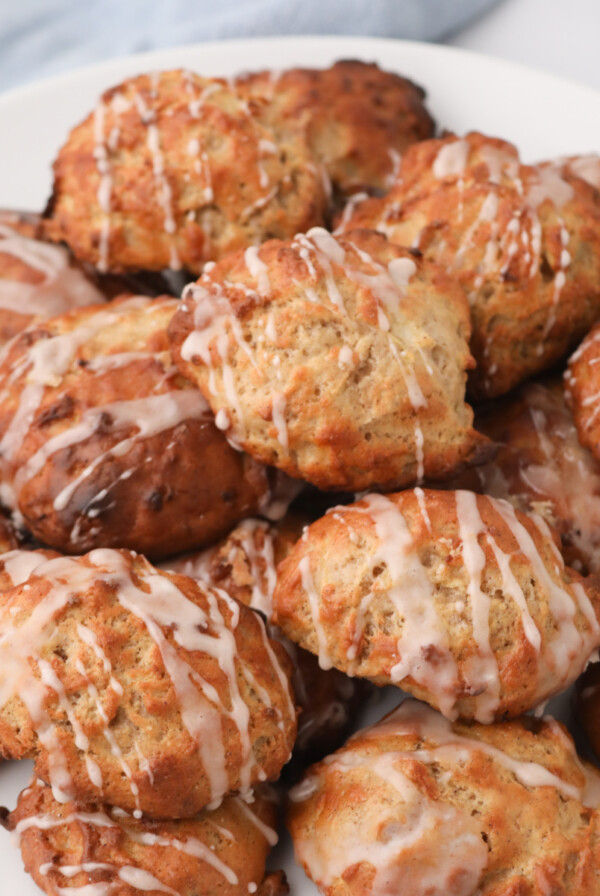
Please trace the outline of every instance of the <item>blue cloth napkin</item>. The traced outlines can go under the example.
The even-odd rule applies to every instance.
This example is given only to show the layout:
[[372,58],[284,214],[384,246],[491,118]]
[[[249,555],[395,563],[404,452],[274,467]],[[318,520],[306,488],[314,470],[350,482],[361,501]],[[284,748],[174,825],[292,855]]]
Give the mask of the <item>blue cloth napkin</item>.
[[458,29],[493,5],[498,0],[321,0],[145,0],[0,0],[0,90],[56,73],[113,57],[207,40],[289,34],[337,34],[394,37],[422,40],[439,40]]

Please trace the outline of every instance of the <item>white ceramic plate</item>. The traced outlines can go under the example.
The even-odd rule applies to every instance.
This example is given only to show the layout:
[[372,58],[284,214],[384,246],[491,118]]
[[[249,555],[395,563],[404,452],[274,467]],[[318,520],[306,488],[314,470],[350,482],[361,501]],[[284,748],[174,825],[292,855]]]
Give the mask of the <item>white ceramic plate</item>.
[[[117,60],[41,82],[0,96],[0,207],[40,211],[46,203],[51,187],[51,163],[68,131],[92,109],[100,92],[130,75],[155,69],[187,67],[206,75],[230,75],[244,69],[325,66],[342,57],[378,62],[381,66],[412,78],[427,89],[429,106],[439,126],[461,133],[474,128],[516,142],[526,162],[559,155],[600,151],[600,92],[524,67],[451,48],[382,39],[313,37],[265,39],[216,43],[155,52]],[[39,896],[39,891],[23,870],[19,852],[9,845],[9,836],[0,831],[1,892],[18,896]],[[0,763],[0,804],[12,807],[31,774],[31,763]],[[273,858],[272,867],[285,867],[294,896],[311,896],[318,892],[294,863],[289,843],[283,842]],[[391,689],[361,723],[374,721],[398,702],[398,692]],[[567,722],[569,702],[564,696],[551,704],[553,713]]]

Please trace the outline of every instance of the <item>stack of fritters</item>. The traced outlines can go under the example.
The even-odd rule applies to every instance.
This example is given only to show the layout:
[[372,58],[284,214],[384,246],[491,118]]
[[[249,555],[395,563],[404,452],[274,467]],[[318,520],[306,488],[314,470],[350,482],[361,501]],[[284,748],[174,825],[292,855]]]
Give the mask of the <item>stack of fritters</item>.
[[[287,890],[284,874],[265,872],[268,850],[276,843],[277,801],[292,781],[286,813],[299,861],[326,896],[587,896],[600,893],[600,773],[580,759],[560,724],[526,716],[578,680],[580,717],[598,751],[597,668],[580,676],[599,648],[600,334],[592,326],[600,316],[600,162],[591,155],[524,165],[512,144],[477,133],[437,138],[421,87],[371,64],[344,60],[327,69],[247,73],[228,80],[181,70],[139,75],[107,91],[57,154],[53,194],[41,218],[7,213],[0,218],[0,421],[0,496],[4,509],[0,563],[0,757],[35,760],[35,777],[5,821],[22,851],[26,869],[49,895],[128,896],[169,893],[175,896],[277,896]],[[390,716],[349,739],[372,692],[385,684],[412,693]],[[559,382],[566,353],[585,337],[568,364],[565,387]]]

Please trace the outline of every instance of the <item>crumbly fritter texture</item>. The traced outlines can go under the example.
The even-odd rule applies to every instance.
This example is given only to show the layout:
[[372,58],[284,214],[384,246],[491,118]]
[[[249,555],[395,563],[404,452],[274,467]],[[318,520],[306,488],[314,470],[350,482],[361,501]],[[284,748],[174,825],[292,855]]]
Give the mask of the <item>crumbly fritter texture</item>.
[[543,519],[518,512],[508,503],[465,491],[437,491],[416,489],[386,496],[370,495],[355,504],[337,508],[309,527],[288,558],[280,564],[274,596],[274,621],[292,641],[318,655],[322,665],[367,678],[379,685],[395,684],[452,717],[475,718],[483,722],[528,711],[574,682],[600,641],[600,629],[594,612],[599,598],[596,580],[585,580],[566,566]]
[[21,793],[16,809],[9,815],[8,826],[18,839],[26,870],[48,896],[54,896],[85,887],[105,888],[113,896],[137,896],[142,891],[176,893],[180,896],[238,896],[260,886],[265,874],[265,863],[270,847],[275,839],[276,807],[258,788],[251,796],[252,802],[245,803],[240,797],[229,797],[215,810],[205,810],[188,820],[154,821],[114,811],[105,806],[83,806],[73,802],[60,803],[55,800],[49,787],[37,780]]
[[401,154],[414,142],[432,137],[434,133],[434,122],[424,104],[425,91],[411,81],[396,74],[381,70],[377,65],[354,60],[340,60],[327,69],[293,69],[275,73],[267,71],[242,75],[236,79],[236,85],[241,94],[265,97],[288,125],[299,127],[305,134],[311,149],[326,170],[336,192],[348,196],[359,191],[381,191],[390,187],[399,164]]
[[[198,579],[211,587],[221,588],[240,602],[263,614],[268,619],[272,614],[272,598],[277,578],[277,566],[291,552],[298,539],[307,520],[299,516],[290,515],[274,526],[257,519],[244,520],[224,539],[205,551],[164,561],[163,567]],[[335,669],[325,670],[320,668],[316,656],[290,642],[275,626],[267,625],[268,633],[285,648],[293,664],[293,690],[300,709],[297,738],[294,747],[292,768],[286,768],[287,776],[338,747],[348,735],[356,712],[368,699],[371,689],[367,682],[351,678]]]
[[598,369],[600,361],[600,325],[595,325],[569,360],[565,376],[565,389],[566,399],[572,411],[577,434],[581,445],[590,450],[596,459],[600,461],[600,370]]
[[538,512],[561,535],[561,549],[566,563],[584,574],[600,572],[600,465],[589,450],[580,444],[572,415],[566,404],[561,381],[554,380],[543,383],[527,384],[500,405],[490,405],[476,415],[476,427],[500,447],[494,461],[468,472],[462,479],[468,479],[471,487],[485,494],[509,500],[521,510]]
[[133,297],[83,309],[32,325],[11,344],[0,360],[0,439],[3,497],[8,506],[21,512],[26,527],[44,543],[66,553],[81,553],[94,547],[128,547],[156,557],[210,543],[246,515],[257,511],[269,495],[269,478],[266,469],[228,445],[200,392],[172,366],[166,328],[178,304],[176,299]]
[[247,101],[224,79],[203,78],[191,72],[175,70],[132,78],[104,93],[95,111],[73,130],[54,163],[54,190],[46,212],[45,230],[51,239],[66,242],[79,259],[91,262],[102,270],[185,268],[198,274],[206,261],[269,238],[285,238],[322,222],[325,200],[321,172],[302,134],[282,121],[274,108],[258,97]]
[[52,785],[55,796],[86,803],[103,802],[158,818],[186,818],[232,791],[246,790],[258,781],[276,778],[290,755],[296,732],[296,716],[289,683],[290,663],[281,646],[268,640],[260,617],[221,592],[213,591],[188,578],[155,570],[141,555],[123,551],[98,550],[79,558],[57,558],[37,567],[26,583],[4,595],[0,612],[0,635],[3,657],[0,680],[0,754],[8,758],[36,758],[36,775]]
[[256,250],[236,253],[209,270],[196,284],[188,288],[169,328],[174,358],[183,373],[197,383],[230,436],[254,457],[325,489],[393,488],[412,484],[424,476],[443,478],[462,466],[483,461],[493,450],[487,440],[472,429],[472,410],[464,401],[466,370],[470,367],[468,306],[460,290],[439,267],[419,260],[372,231],[355,231],[338,240],[319,227],[288,242],[270,241]]
[[288,817],[297,859],[326,896],[366,896],[370,894],[403,893],[420,896],[433,893],[474,896],[596,896],[600,892],[598,804],[599,771],[581,762],[565,729],[553,720],[521,719],[491,726],[463,723],[450,724],[428,708],[409,700],[377,725],[354,736],[344,748],[309,770],[300,785],[291,792]]
[[470,301],[473,325],[471,348],[477,364],[469,379],[470,393],[477,398],[500,396],[532,375],[550,367],[583,336],[600,312],[600,193],[589,183],[559,163],[531,166],[520,164],[518,152],[511,144],[473,132],[462,138],[451,136],[410,146],[403,158],[398,181],[385,198],[365,201],[345,215],[341,228],[374,227],[401,245],[418,247],[425,257],[442,264],[462,285]]
[[33,214],[0,210],[0,346],[5,343],[28,326],[36,318],[47,318],[80,307],[103,301],[104,295],[89,276],[76,265],[67,250],[38,239],[39,217]]
[[573,708],[575,719],[587,737],[587,741],[598,758],[600,758],[600,662],[594,662],[589,664],[584,672],[577,681],[574,690]]

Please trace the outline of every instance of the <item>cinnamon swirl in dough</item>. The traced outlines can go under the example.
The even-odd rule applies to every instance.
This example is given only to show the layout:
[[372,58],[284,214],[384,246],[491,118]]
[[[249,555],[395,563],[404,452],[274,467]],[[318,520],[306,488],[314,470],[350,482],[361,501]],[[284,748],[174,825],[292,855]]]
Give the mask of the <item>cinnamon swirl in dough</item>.
[[425,256],[442,264],[459,280],[470,300],[473,324],[471,348],[478,365],[470,376],[470,389],[475,397],[497,397],[535,373],[547,369],[583,336],[600,312],[600,194],[585,180],[558,164],[522,165],[517,150],[509,143],[474,133],[462,138],[450,136],[417,144],[406,150],[397,183],[384,199],[364,201],[344,220],[343,228],[375,227],[397,243],[418,248]]
[[338,240],[320,227],[286,242],[274,241],[234,254],[209,269],[197,283],[187,288],[169,329],[175,360],[184,374],[200,386],[227,435],[256,458],[324,489],[388,488],[412,484],[424,477],[445,477],[466,464],[483,461],[492,449],[490,443],[472,429],[472,412],[464,399],[466,371],[473,363],[468,350],[469,312],[462,292],[440,268],[417,259],[372,231],[355,231]]
[[54,797],[88,804],[101,802],[158,818],[188,818],[210,803],[217,804],[228,791],[246,791],[259,781],[276,778],[290,755],[296,732],[296,716],[289,681],[289,660],[281,647],[268,639],[261,618],[222,592],[203,587],[189,577],[157,571],[139,554],[102,548],[79,558],[58,557],[37,566],[26,583],[5,594],[0,607],[0,753],[6,758],[36,758],[36,774],[52,786]]
[[[272,599],[277,577],[277,566],[291,551],[301,534],[304,521],[301,517],[288,516],[275,526],[255,518],[244,520],[222,541],[204,551],[164,561],[163,567],[198,579],[211,587],[222,588],[231,596],[269,618],[272,613]],[[368,682],[349,677],[334,669],[324,670],[320,668],[317,658],[285,638],[276,626],[266,625],[269,635],[280,642],[290,657],[293,667],[292,685],[300,711],[292,767],[285,772],[295,772],[298,766],[317,759],[339,746],[348,735],[356,712],[368,699],[370,688]]]
[[588,449],[579,442],[572,415],[566,404],[561,381],[526,384],[519,392],[500,405],[494,403],[476,415],[476,427],[500,447],[494,460],[465,474],[460,480],[468,480],[475,489],[495,497],[509,500],[521,510],[537,512],[560,533],[562,553],[567,564],[584,573],[600,572],[600,464]]
[[402,154],[411,143],[434,136],[434,123],[424,104],[425,92],[412,82],[396,74],[382,70],[377,65],[354,60],[340,60],[327,69],[293,69],[280,72],[261,72],[242,75],[236,79],[237,89],[244,95],[264,97],[290,127],[298,127],[304,131],[311,149],[326,170],[336,191],[348,195],[363,190],[387,190],[395,178]]
[[37,238],[37,216],[7,211],[0,211],[0,346],[27,327],[34,318],[47,318],[79,307],[102,302],[105,296],[72,260],[67,250]]
[[21,794],[17,806],[8,819],[8,826],[21,850],[25,867],[40,888],[50,896],[89,893],[98,896],[136,896],[142,891],[176,894],[180,896],[237,896],[265,892],[261,889],[269,849],[277,842],[275,805],[259,787],[245,797],[227,797],[218,808],[203,811],[193,818],[184,820],[154,821],[144,818],[138,819],[127,813],[104,806],[83,806],[73,802],[61,803],[55,800],[50,788],[37,779]]
[[273,107],[260,98],[246,99],[237,93],[229,80],[204,78],[189,71],[169,71],[134,77],[104,93],[94,112],[74,128],[54,163],[54,191],[46,213],[46,233],[54,240],[67,242],[77,258],[91,262],[101,270],[185,268],[198,274],[206,261],[272,237],[285,238],[322,222],[326,202],[321,174],[303,135],[283,121]]
[[541,518],[520,513],[510,503],[464,491],[439,491],[416,489],[386,496],[371,494],[354,504],[337,508],[309,527],[290,555],[280,564],[274,596],[274,620],[291,640],[319,656],[321,665],[365,677],[380,685],[394,684],[441,710],[448,717],[474,718],[483,723],[526,712],[567,687],[579,676],[592,652],[600,645],[600,628],[594,611],[599,599],[597,584],[582,579],[575,571],[565,567],[550,530]]
[[589,896],[600,894],[598,807],[600,800],[600,772],[580,760],[570,737],[556,720],[524,718],[491,726],[449,722],[424,705],[409,699],[378,724],[355,735],[344,748],[310,769],[290,795],[288,819],[297,858],[325,896],[383,896],[390,893],[417,896]]
[[27,528],[44,543],[64,552],[79,553],[97,546],[129,547],[154,557],[200,546],[218,537],[247,514],[256,512],[269,497],[269,477],[264,467],[230,447],[219,430],[202,395],[175,370],[170,357],[166,328],[178,304],[176,299],[133,297],[83,309],[33,325],[8,346],[0,361],[0,464],[4,504],[20,512]]

